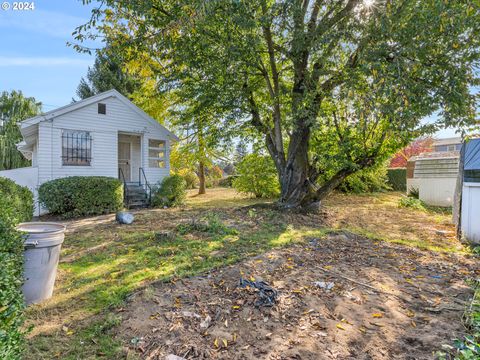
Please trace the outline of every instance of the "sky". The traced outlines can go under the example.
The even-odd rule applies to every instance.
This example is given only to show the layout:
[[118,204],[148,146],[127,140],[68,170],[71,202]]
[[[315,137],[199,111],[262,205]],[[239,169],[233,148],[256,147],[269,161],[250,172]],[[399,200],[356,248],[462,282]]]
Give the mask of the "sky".
[[78,25],[84,24],[89,19],[92,6],[84,6],[80,0],[34,0],[34,10],[13,11],[12,7],[13,1],[8,0],[11,9],[5,10],[0,7],[0,91],[21,90],[25,96],[32,96],[42,103],[45,112],[70,103],[75,95],[76,88],[82,76],[86,74],[88,67],[93,64],[94,55],[80,54],[66,45],[67,41],[73,42],[72,33]]
[[[34,0],[34,10],[13,11],[12,6],[13,0],[0,0],[1,4],[8,3],[10,8],[6,10],[0,8],[0,91],[21,90],[25,96],[32,96],[43,104],[43,111],[48,111],[69,104],[76,95],[75,92],[81,78],[87,71],[94,61],[94,56],[77,52],[71,47],[67,46],[67,41],[74,42],[72,34],[76,27],[87,22],[90,16],[90,11],[95,4],[86,6],[82,4],[82,0]],[[448,129],[437,132],[437,137],[450,137],[455,136],[455,129]]]

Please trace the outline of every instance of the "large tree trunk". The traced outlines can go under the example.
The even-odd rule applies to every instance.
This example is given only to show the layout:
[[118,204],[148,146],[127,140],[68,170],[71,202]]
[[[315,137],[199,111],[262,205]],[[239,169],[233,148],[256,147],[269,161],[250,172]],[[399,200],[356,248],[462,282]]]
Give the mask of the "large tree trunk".
[[310,133],[309,128],[294,132],[290,138],[288,157],[285,167],[279,170],[279,177],[281,189],[281,195],[279,201],[279,206],[284,209],[292,209],[302,211],[318,211],[321,205],[321,201],[340,185],[347,176],[354,172],[352,169],[343,169],[339,171],[319,187],[316,186],[317,177],[313,172],[308,156],[309,138]]
[[199,189],[198,193],[199,195],[204,194],[206,193],[205,186],[205,165],[203,161],[200,161],[199,164],[198,172],[199,184]]
[[310,170],[308,155],[309,129],[297,130],[291,137],[288,152],[288,157],[284,168],[279,173],[279,177],[281,189],[281,194],[279,202],[281,207],[287,209],[300,208],[304,206],[306,201],[310,196],[313,190],[309,182]]

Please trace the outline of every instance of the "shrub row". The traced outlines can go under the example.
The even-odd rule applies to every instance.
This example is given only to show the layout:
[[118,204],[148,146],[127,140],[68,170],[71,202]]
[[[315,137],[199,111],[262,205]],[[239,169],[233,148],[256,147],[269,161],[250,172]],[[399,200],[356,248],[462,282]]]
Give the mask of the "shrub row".
[[98,177],[75,176],[52,180],[41,185],[39,189],[39,201],[50,213],[60,215],[65,218],[71,218],[80,216],[99,215],[117,211],[123,209],[123,184],[117,179],[109,177],[96,176]]
[[391,168],[387,170],[388,181],[393,190],[400,191],[406,191],[406,169],[404,168]]
[[15,226],[20,222],[31,220],[33,213],[33,196],[29,189],[19,186],[9,179],[0,178],[0,262],[1,266],[0,279],[0,359],[20,359],[24,344],[24,332],[22,328],[24,320],[23,310],[25,306],[21,286],[23,282],[23,239],[20,232],[15,230]]

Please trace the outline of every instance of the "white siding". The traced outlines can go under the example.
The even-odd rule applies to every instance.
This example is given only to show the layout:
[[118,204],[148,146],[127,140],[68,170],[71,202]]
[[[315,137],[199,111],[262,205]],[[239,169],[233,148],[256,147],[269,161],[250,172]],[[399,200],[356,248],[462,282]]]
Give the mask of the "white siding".
[[480,245],[480,223],[479,219],[480,215],[480,183],[474,183],[464,182],[462,198],[462,210],[461,222],[462,234],[465,239],[471,243],[476,245]]
[[[101,176],[118,177],[118,132],[141,135],[141,145],[143,149],[142,166],[150,183],[156,183],[169,173],[169,142],[167,141],[167,165],[165,169],[148,169],[148,138],[167,140],[167,135],[164,130],[144,118],[116,98],[111,97],[99,102],[106,103],[106,115],[98,114],[96,103],[84,107],[57,117],[52,120],[44,121],[39,124],[39,143],[37,155],[37,159],[39,170],[39,183],[58,178],[77,175],[86,176]],[[89,131],[93,139],[92,144],[92,161],[90,166],[62,166],[62,156],[61,141],[62,129],[82,130]],[[132,175],[138,177],[133,170]]]
[[456,178],[444,178],[419,178],[419,198],[427,204],[435,206],[442,206],[447,207],[453,205],[454,194],[456,185]]
[[419,198],[427,204],[437,206],[452,206],[458,173],[458,158],[431,158],[417,159],[415,165],[414,176],[413,180],[417,183],[419,191]]

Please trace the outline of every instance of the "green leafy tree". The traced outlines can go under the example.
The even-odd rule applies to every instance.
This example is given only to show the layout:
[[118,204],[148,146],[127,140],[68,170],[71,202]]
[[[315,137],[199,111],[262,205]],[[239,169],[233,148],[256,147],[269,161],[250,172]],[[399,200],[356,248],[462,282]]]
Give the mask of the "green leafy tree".
[[[245,131],[256,131],[263,139],[276,168],[281,187],[280,206],[284,208],[317,208],[321,200],[337,187],[351,174],[384,161],[415,138],[446,126],[467,126],[475,122],[475,99],[470,87],[479,83],[474,73],[479,64],[480,16],[479,3],[470,1],[408,0],[290,0],[274,1],[260,0],[238,1],[168,0],[146,3],[106,0],[106,7],[92,13],[91,22],[79,28],[76,35],[79,42],[98,31],[112,44],[137,61],[149,60],[153,71],[166,91],[178,91],[180,104],[199,97],[210,99],[207,107],[235,117],[240,128]],[[426,126],[421,120],[433,113],[439,113],[438,119]]]
[[245,156],[241,162],[237,166],[237,176],[233,181],[232,185],[237,191],[253,195],[258,198],[272,198],[278,196],[280,192],[279,184],[274,163],[270,157],[254,153]]
[[40,114],[41,110],[41,103],[37,102],[33,97],[26,98],[21,91],[10,91],[12,92],[3,91],[0,95],[0,170],[6,170],[29,166],[30,162],[22,154],[17,148],[17,144],[23,139],[19,127],[19,122],[33,116]]
[[113,89],[115,89],[128,98],[132,98],[132,95],[141,85],[140,81],[126,71],[123,61],[120,56],[104,51],[102,52],[98,51],[95,60],[93,67],[89,67],[85,78],[82,77],[76,91],[77,96],[81,99],[85,99],[99,93]]

